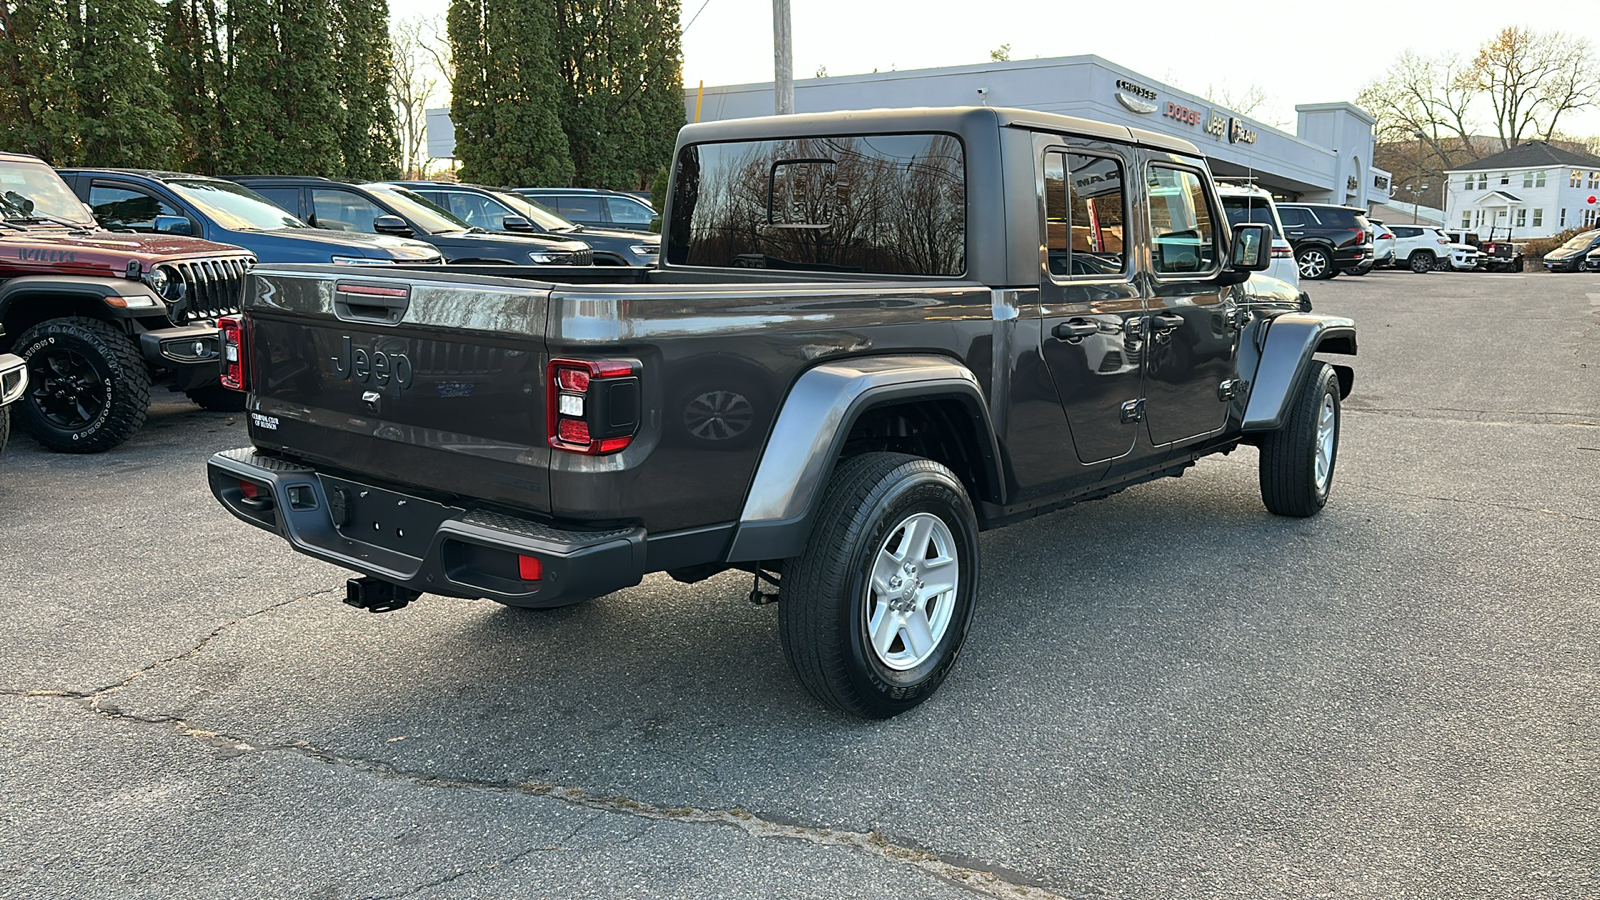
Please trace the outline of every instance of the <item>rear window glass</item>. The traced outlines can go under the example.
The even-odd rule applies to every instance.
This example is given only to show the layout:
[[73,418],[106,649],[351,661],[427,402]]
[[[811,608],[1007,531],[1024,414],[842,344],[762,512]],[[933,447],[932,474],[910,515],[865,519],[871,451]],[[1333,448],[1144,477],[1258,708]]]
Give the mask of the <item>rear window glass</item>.
[[691,145],[679,152],[666,259],[674,265],[794,269],[900,275],[959,276],[965,272],[966,195],[963,149],[957,137],[937,134],[826,137]]
[[1271,226],[1274,237],[1279,236],[1277,224],[1272,214],[1272,209],[1267,200],[1249,197],[1225,197],[1222,200],[1225,213],[1231,226],[1243,223],[1261,223]]

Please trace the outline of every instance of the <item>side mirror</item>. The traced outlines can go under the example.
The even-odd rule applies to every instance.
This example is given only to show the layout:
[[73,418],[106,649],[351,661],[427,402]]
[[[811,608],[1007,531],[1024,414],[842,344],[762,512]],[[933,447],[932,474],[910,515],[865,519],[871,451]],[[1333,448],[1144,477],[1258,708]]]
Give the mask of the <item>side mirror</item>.
[[1272,234],[1270,225],[1262,223],[1241,223],[1234,226],[1229,268],[1241,272],[1264,271],[1271,267],[1271,254]]
[[156,233],[179,235],[192,235],[192,224],[188,218],[181,216],[157,215],[154,220],[154,229]]
[[373,228],[376,233],[407,237],[413,234],[411,227],[400,217],[393,215],[379,215],[373,221]]
[[509,231],[533,231],[531,223],[525,217],[514,215],[506,215],[502,221],[502,229]]

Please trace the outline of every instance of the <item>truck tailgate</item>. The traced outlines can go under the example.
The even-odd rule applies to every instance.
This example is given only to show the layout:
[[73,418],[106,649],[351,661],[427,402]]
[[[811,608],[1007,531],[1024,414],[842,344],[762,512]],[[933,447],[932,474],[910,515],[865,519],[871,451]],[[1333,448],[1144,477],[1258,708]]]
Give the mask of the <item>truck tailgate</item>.
[[503,282],[474,283],[466,277],[434,282],[412,269],[400,280],[338,267],[259,267],[252,272],[246,298],[250,382],[249,433],[256,447],[281,451],[343,471],[535,511],[550,510],[544,383],[544,335],[549,297],[542,286],[507,288]]

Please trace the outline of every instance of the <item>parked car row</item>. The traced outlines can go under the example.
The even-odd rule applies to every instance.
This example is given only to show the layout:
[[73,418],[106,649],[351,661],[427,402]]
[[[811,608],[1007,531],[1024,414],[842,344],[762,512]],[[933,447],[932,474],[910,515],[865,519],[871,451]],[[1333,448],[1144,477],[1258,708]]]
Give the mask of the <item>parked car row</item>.
[[[222,178],[154,170],[74,168],[55,171],[36,157],[0,153],[0,446],[8,436],[13,405],[18,422],[51,450],[94,453],[119,445],[141,427],[154,385],[180,391],[206,409],[239,410],[241,395],[217,384],[222,349],[214,322],[239,310],[246,271],[256,262],[372,266],[457,264],[649,266],[658,258],[660,238],[645,231],[593,229],[567,220],[521,193],[477,186],[421,182],[350,184],[314,177],[258,175]],[[647,204],[627,194],[615,205],[609,192],[563,191],[600,199],[601,213],[647,230],[659,221]]]
[[1543,266],[1550,272],[1574,272],[1586,269],[1590,271],[1600,271],[1600,230],[1593,230],[1579,233],[1560,246],[1546,253],[1543,258]]

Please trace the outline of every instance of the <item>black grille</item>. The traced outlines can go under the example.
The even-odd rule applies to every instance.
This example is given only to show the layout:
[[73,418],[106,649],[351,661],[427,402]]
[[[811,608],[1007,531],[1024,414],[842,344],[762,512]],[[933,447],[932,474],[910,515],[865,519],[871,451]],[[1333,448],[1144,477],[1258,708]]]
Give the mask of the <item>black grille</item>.
[[255,260],[249,257],[224,258],[182,261],[172,264],[184,287],[182,303],[173,312],[174,323],[181,324],[185,321],[214,319],[219,316],[237,314],[241,308],[246,272]]
[[592,250],[587,248],[581,251],[552,253],[553,260],[551,264],[560,265],[593,265]]

